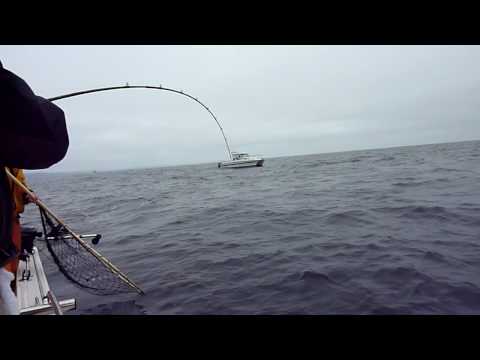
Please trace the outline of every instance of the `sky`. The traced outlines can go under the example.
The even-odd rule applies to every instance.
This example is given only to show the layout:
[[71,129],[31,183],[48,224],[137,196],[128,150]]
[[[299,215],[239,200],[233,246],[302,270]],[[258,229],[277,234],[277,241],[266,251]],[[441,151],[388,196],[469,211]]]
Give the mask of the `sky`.
[[[0,46],[0,60],[5,68],[23,78],[36,94],[47,98],[90,88],[125,85],[159,85],[187,92],[207,105],[222,124],[232,150],[270,157],[320,153],[480,139],[480,46],[259,46],[186,46]],[[66,157],[48,171],[111,170],[215,162],[227,159],[228,154],[220,131],[211,115],[197,103],[181,95],[165,91],[129,89],[97,93],[61,100],[55,103],[65,111],[70,140],[70,146]]]

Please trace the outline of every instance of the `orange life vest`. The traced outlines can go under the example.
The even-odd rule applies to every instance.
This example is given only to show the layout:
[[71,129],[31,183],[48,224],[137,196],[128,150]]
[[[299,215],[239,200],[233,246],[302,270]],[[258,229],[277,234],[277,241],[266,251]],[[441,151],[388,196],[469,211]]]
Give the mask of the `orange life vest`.
[[[9,178],[9,182],[10,188],[12,192],[12,197],[14,204],[14,208],[12,214],[12,241],[17,249],[17,251],[21,251],[21,228],[19,220],[19,214],[23,213],[24,209],[25,201],[25,193],[20,187],[15,185],[13,181]],[[11,272],[15,275],[18,267],[19,258],[15,258],[7,263],[4,267],[7,270]],[[9,169],[12,174],[19,180],[26,185],[25,177],[22,169]]]

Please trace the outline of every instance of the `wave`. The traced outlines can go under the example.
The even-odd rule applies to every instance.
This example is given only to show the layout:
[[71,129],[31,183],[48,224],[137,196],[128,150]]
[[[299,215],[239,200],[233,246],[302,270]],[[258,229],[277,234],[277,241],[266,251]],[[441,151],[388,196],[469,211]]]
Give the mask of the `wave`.
[[307,168],[314,168],[324,166],[337,165],[344,164],[357,163],[367,159],[372,158],[369,156],[361,156],[363,157],[358,157],[350,159],[344,160],[331,161],[327,160],[319,160],[315,162],[304,164],[303,163],[302,167]]
[[463,170],[451,168],[437,167],[439,168],[435,168],[429,172],[435,173],[439,173],[438,172],[442,173],[449,172],[463,172],[466,170]]
[[332,225],[349,225],[370,224],[374,223],[370,220],[363,218],[368,214],[364,211],[360,210],[350,210],[342,212],[338,212],[331,214],[326,217],[326,223]]
[[439,182],[448,182],[452,180],[445,178],[438,178],[436,179],[427,180],[419,181],[410,180],[407,182],[396,182],[392,184],[393,186],[404,187],[411,187],[427,185]]
[[458,218],[460,215],[442,206],[417,206],[411,205],[409,206],[398,206],[384,207],[372,208],[371,210],[376,212],[380,212],[384,214],[389,214],[418,220],[425,219],[430,219],[449,220]]
[[396,267],[388,268],[384,267],[376,271],[372,274],[372,278],[377,281],[383,282],[389,284],[390,286],[400,284],[407,285],[411,280],[416,282],[421,281],[433,281],[433,279],[428,275],[412,267],[398,266]]
[[120,301],[102,304],[96,306],[88,309],[84,309],[81,313],[87,315],[122,315],[126,314],[131,315],[148,315],[144,307],[138,304],[133,300],[129,301]]
[[386,156],[384,157],[383,157],[379,159],[375,160],[375,162],[381,162],[388,161],[386,162],[392,161],[396,159],[394,156]]
[[450,263],[447,258],[443,255],[435,251],[427,251],[423,254],[423,258],[426,260],[432,261],[436,263],[447,264],[449,264]]
[[340,285],[329,277],[329,276],[323,273],[318,272],[309,270],[308,270],[301,272],[300,280],[302,280],[306,282],[315,283],[316,285],[320,285],[324,283],[327,283],[336,285]]

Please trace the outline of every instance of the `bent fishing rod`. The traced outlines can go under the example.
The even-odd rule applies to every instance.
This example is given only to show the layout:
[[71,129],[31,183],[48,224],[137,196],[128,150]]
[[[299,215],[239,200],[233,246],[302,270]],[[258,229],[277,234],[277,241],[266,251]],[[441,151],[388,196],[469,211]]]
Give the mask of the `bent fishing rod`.
[[132,89],[134,88],[151,89],[169,91],[175,93],[185,96],[193,100],[198,103],[204,108],[208,111],[215,121],[219,128],[224,139],[228,154],[229,158],[232,159],[230,148],[225,134],[223,129],[220,123],[217,118],[209,108],[199,100],[186,92],[165,87],[160,86],[138,85],[128,85],[128,82],[127,85],[92,89],[81,91],[71,93],[50,98],[48,100],[53,102],[58,100],[81,95],[97,92],[107,91],[119,89]]
[[[103,264],[107,268],[116,275],[124,282],[141,294],[145,294],[141,289],[106,258],[86,243],[82,238],[82,236],[77,234],[70,228],[38,198],[37,198],[35,202],[37,206],[54,218],[83,248]],[[145,86],[135,85],[132,86],[128,85],[92,89],[70,93],[50,98],[47,99],[52,102],[58,100],[90,93],[120,89],[138,88],[162,90],[173,92],[190,98],[198,103],[207,110],[214,119],[218,126],[221,132],[225,142],[230,160],[232,157],[229,145],[226,136],[220,123],[216,117],[210,109],[198,99],[185,92],[160,86],[153,86],[143,85]],[[12,181],[28,194],[33,197],[33,193],[9,172],[8,169],[4,169],[9,177],[10,177]]]

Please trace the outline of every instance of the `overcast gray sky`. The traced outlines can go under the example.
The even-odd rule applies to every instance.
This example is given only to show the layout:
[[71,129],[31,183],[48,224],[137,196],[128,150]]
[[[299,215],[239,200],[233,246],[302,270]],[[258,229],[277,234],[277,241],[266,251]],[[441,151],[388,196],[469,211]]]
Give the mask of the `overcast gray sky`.
[[[269,157],[443,142],[480,139],[480,46],[260,46],[0,46],[0,59],[4,66],[28,82],[36,94],[46,97],[92,88],[129,84],[164,86],[186,91],[199,99],[212,109],[223,126],[233,150],[258,154]],[[221,134],[213,119],[200,105],[183,96],[163,91],[129,89],[93,94],[57,101],[66,113],[71,144],[65,160],[50,169],[54,171],[101,170],[212,162],[226,159],[227,155]]]

